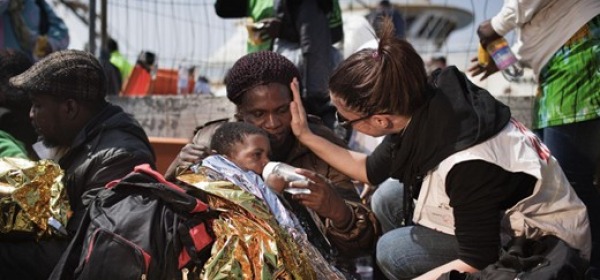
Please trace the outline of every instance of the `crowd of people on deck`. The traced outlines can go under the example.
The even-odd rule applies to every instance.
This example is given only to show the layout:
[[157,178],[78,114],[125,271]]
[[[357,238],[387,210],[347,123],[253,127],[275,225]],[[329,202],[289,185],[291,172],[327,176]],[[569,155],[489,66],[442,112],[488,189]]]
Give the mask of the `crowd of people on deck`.
[[[180,185],[187,182],[179,176],[203,170],[238,187],[271,215],[266,217],[278,230],[259,228],[297,245],[289,246],[280,241],[275,246],[299,247],[319,279],[361,279],[356,259],[372,257],[373,279],[436,279],[456,273],[475,275],[500,259],[499,250],[520,236],[534,241],[551,235],[575,252],[582,279],[600,279],[600,192],[595,180],[600,154],[600,4],[597,0],[539,0],[526,2],[506,1],[497,15],[480,23],[477,33],[483,48],[511,31],[517,31],[517,42],[513,47],[521,65],[532,68],[538,84],[531,129],[513,118],[509,107],[469,80],[482,75],[482,80],[499,71],[493,61],[485,65],[475,63],[464,73],[441,57],[425,63],[406,37],[402,15],[386,0],[369,18],[377,30],[377,47],[361,49],[343,60],[333,45],[341,39],[339,1],[250,1],[243,11],[219,11],[220,15],[252,18],[248,54],[237,60],[224,79],[227,97],[237,110],[230,119],[211,121],[197,128],[189,143],[182,148],[164,174],[165,179]],[[0,279],[48,279],[78,230],[90,202],[110,183],[121,178],[143,163],[155,168],[156,156],[145,131],[134,117],[106,100],[106,96],[121,89],[132,69],[112,39],[107,62],[86,51],[68,50],[68,30],[45,1],[23,0],[0,1],[0,37],[0,157],[54,161],[64,170],[65,199],[70,206],[64,235],[44,237],[11,235],[0,229]],[[385,139],[368,155],[351,150],[339,128]],[[266,164],[273,161],[289,164],[306,180],[289,182],[282,178],[261,178]],[[212,271],[226,271],[226,263],[211,261]],[[0,208],[0,224],[12,217]],[[260,272],[244,272],[244,278],[255,279]],[[233,231],[215,231],[232,240]],[[364,186],[372,186],[373,192],[360,195]],[[288,188],[307,190],[299,193],[286,192]],[[235,255],[252,254],[238,248]],[[11,198],[0,192],[0,202]],[[210,92],[203,84],[196,91]]]

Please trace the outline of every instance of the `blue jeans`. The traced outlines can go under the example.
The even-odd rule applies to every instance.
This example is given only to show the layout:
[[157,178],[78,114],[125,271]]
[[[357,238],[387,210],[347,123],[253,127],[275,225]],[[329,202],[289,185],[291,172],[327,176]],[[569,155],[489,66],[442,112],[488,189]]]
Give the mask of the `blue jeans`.
[[403,185],[396,180],[389,180],[379,185],[372,197],[371,205],[373,211],[382,225],[383,235],[378,241],[376,249],[376,262],[382,272],[390,279],[411,279],[439,266],[458,258],[458,244],[454,236],[435,231],[421,226],[411,226],[403,227]]
[[390,178],[378,186],[371,198],[371,208],[377,217],[382,229],[383,234],[384,233],[397,228],[403,226],[403,219],[404,215],[403,202],[404,193],[403,184],[398,181],[398,180]]
[[598,169],[598,165],[600,157],[600,118],[594,120],[579,122],[571,124],[544,128],[536,130],[535,132],[549,149],[551,153],[557,160],[578,196],[587,207],[592,233],[592,255],[591,264],[600,268],[600,195],[593,183],[595,173]]

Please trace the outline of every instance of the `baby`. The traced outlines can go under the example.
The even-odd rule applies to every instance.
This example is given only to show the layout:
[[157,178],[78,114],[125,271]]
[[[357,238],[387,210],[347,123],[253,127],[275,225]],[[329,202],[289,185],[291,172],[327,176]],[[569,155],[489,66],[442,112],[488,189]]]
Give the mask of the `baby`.
[[[236,166],[244,171],[252,171],[260,176],[263,172],[265,167],[269,161],[270,143],[267,134],[259,128],[247,123],[239,122],[231,122],[224,124],[215,131],[210,143],[210,147],[212,151],[224,157],[236,165]],[[281,194],[281,191],[286,188],[288,184],[282,177],[273,175],[263,179],[267,186],[277,193]]]
[[274,192],[280,193],[282,190],[276,190],[264,183],[261,175],[265,167],[269,161],[270,143],[267,134],[261,129],[250,124],[242,122],[225,123],[217,129],[211,139],[210,148],[214,154],[204,159],[202,165],[211,169],[219,173],[222,178],[233,183],[237,186],[260,199],[266,204],[280,225],[290,228],[301,227],[293,215],[282,203],[278,197]]
[[235,164],[241,169],[245,171],[252,171],[260,176],[265,166],[269,162],[270,144],[267,134],[261,129],[248,123],[240,122],[230,122],[224,124],[216,130],[211,140],[210,145],[211,150],[223,156]]

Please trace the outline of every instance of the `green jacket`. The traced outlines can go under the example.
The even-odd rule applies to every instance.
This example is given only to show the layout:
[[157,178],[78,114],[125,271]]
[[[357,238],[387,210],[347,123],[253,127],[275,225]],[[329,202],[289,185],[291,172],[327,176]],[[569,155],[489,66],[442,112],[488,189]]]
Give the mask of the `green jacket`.
[[129,76],[132,71],[133,67],[123,55],[118,51],[113,51],[110,55],[110,62],[119,70],[121,77],[121,82],[124,83]]
[[6,132],[0,129],[0,157],[10,157],[27,158],[27,153],[23,143],[14,138],[13,136]]
[[[267,18],[274,17],[273,0],[249,0],[248,15],[252,22],[257,22]],[[254,44],[248,39],[247,46],[247,52],[250,53],[256,52],[264,50],[270,50],[271,48],[273,39],[271,38],[267,40],[263,40],[260,44]]]

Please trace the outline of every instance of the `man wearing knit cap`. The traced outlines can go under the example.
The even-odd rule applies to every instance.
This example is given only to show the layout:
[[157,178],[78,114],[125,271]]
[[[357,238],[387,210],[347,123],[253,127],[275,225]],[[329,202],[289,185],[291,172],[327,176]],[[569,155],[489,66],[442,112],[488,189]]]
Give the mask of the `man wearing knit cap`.
[[[359,197],[350,178],[339,172],[328,165],[300,143],[291,131],[291,122],[290,103],[292,99],[290,84],[294,78],[299,78],[298,69],[287,59],[276,52],[262,51],[249,54],[239,59],[228,73],[225,79],[228,99],[237,106],[236,120],[250,123],[266,131],[269,135],[272,153],[270,160],[284,162],[296,167],[307,169],[324,176],[329,182],[311,182],[317,190],[306,197],[314,203],[308,203],[304,200],[287,197],[293,211],[302,222],[303,226],[311,223],[310,218],[306,218],[304,206],[311,208],[327,225],[326,236],[339,255],[333,256],[325,252],[322,235],[316,234],[308,238],[326,257],[330,257],[338,268],[350,279],[355,278],[352,258],[369,252],[375,241],[378,229],[377,222],[367,209],[358,203]],[[164,175],[169,179],[173,180],[178,169],[198,162],[208,154],[206,149],[215,130],[227,121],[221,120],[208,123],[198,129],[191,143],[185,146]],[[320,123],[314,122],[309,126],[315,133],[340,145],[346,145],[331,130]]]
[[[83,51],[67,50],[53,53],[38,62],[23,73],[10,79],[11,86],[28,94],[32,101],[30,115],[32,122],[42,141],[36,150],[41,157],[56,160],[65,172],[63,182],[67,190],[68,198],[73,213],[65,227],[70,236],[75,233],[90,201],[108,182],[121,178],[133,170],[136,165],[148,163],[154,166],[155,157],[146,135],[137,121],[119,107],[105,101],[106,80],[103,70],[98,60],[91,54]],[[3,279],[46,279],[66,247],[66,240],[51,239],[38,241],[0,242],[0,274]]]

